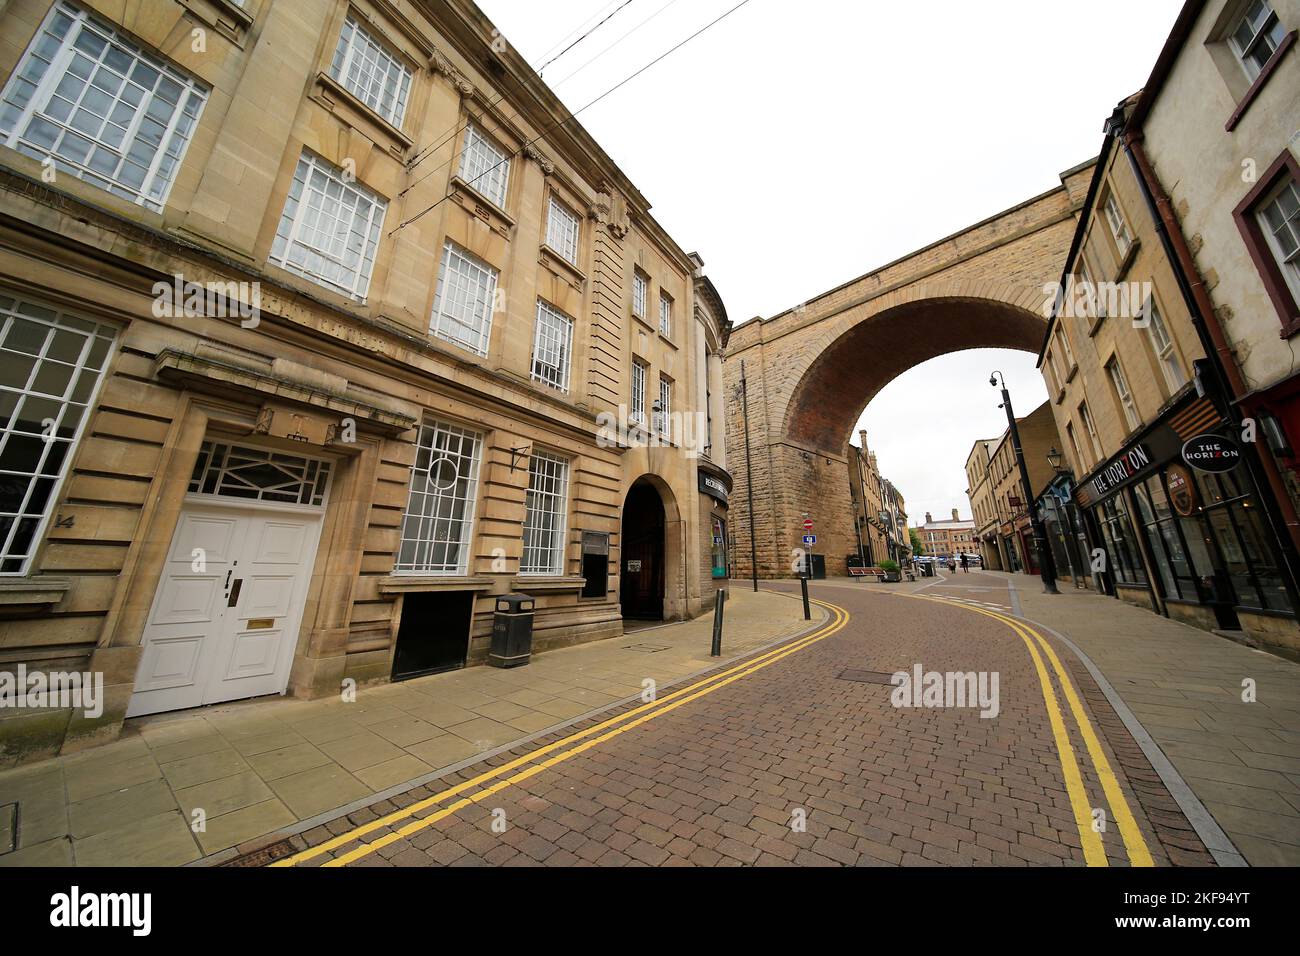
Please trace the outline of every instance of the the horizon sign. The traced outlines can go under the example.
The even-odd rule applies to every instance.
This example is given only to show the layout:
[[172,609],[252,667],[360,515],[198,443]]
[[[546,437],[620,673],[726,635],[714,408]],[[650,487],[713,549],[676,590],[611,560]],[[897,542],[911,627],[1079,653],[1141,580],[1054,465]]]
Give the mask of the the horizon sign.
[[1151,456],[1145,444],[1137,444],[1112,460],[1091,479],[1091,485],[1098,496],[1103,495],[1134,478],[1151,464]]

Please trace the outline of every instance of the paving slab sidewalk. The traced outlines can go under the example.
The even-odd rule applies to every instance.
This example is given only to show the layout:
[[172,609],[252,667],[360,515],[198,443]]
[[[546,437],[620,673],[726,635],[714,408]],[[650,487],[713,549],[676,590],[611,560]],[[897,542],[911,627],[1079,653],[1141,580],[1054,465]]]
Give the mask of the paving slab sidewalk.
[[[1037,578],[987,571],[1010,582],[1026,617],[1055,629],[1073,641],[1098,667],[1251,866],[1300,866],[1300,665],[1095,593],[1064,589],[1057,597],[1043,594]],[[1244,681],[1253,681],[1255,702],[1243,700]]]
[[[509,747],[642,693],[647,677],[663,687],[808,629],[800,603],[787,595],[732,586],[726,611],[723,658],[710,658],[712,613],[690,621],[634,630],[619,638],[539,654],[528,666],[508,670],[477,667],[357,691],[356,701],[264,699],[128,720],[120,740],[92,750],[0,772],[0,866],[182,865],[315,818],[357,801],[374,802],[474,757]],[[813,625],[826,618],[826,611],[815,607]],[[206,826],[196,833],[192,823],[201,816]]]

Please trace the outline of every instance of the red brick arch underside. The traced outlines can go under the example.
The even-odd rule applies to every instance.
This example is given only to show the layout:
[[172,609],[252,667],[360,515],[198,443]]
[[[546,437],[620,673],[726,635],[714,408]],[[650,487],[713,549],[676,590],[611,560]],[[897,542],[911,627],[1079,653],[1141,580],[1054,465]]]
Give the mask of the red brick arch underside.
[[[990,299],[956,296],[943,296],[914,300],[870,315],[845,328],[821,349],[798,381],[787,405],[784,433],[793,444],[841,455],[864,408],[885,385],[914,366],[944,354],[976,348],[1005,348],[1039,352],[1046,324],[1043,316],[1021,305]],[[920,396],[917,400],[926,408],[934,396]]]

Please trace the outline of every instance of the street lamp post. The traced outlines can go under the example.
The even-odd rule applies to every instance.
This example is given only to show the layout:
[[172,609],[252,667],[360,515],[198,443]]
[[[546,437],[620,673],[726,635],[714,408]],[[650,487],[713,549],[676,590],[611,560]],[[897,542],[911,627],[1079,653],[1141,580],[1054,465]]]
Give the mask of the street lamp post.
[[994,371],[990,377],[990,385],[997,388],[1001,379],[1002,406],[1006,413],[1013,450],[1017,461],[1036,548],[1039,556],[1040,574],[1045,594],[1057,594],[1055,561],[1046,538],[1045,530],[1033,502],[1032,488],[1008,389],[1005,383],[1005,376],[999,371]]

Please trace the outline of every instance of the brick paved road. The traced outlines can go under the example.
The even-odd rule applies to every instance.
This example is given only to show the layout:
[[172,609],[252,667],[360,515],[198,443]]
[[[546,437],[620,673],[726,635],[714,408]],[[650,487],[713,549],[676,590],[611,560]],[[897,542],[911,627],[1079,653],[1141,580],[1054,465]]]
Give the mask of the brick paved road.
[[[1083,842],[1034,661],[1023,640],[1004,623],[962,607],[846,583],[814,584],[814,596],[840,606],[851,615],[843,629],[686,703],[659,698],[666,711],[620,733],[613,728],[528,759],[531,751],[564,738],[547,738],[295,838],[298,848],[316,847],[293,861],[301,865],[409,866],[414,865],[1084,865]],[[1058,646],[1154,863],[1209,865],[1211,858],[1083,671]],[[927,671],[998,672],[1001,712],[984,720],[974,708],[894,708],[889,685],[843,679],[845,670],[910,671],[918,662]],[[1059,683],[1055,690],[1088,807],[1105,811],[1104,854],[1111,865],[1128,865],[1131,856]],[[974,573],[908,590],[947,600],[955,598],[994,610],[1011,606],[1001,580]],[[518,765],[439,800],[435,796],[509,762]]]

